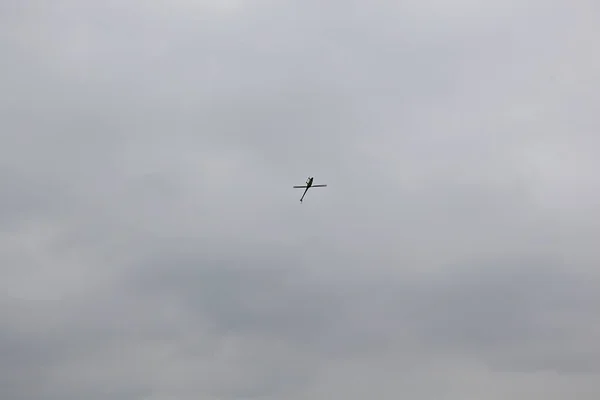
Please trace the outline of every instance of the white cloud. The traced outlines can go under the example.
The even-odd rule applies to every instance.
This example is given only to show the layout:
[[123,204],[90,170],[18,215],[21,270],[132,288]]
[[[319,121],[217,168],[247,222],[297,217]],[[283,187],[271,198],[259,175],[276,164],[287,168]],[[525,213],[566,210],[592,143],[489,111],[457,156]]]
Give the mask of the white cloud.
[[[220,399],[247,398],[424,398],[598,398],[597,292],[598,182],[596,175],[598,66],[594,44],[599,35],[594,2],[438,2],[369,3],[117,1],[113,2],[8,2],[1,7],[0,31],[6,62],[0,66],[0,139],[0,266],[0,392],[2,398]],[[302,206],[294,186],[310,175],[329,187],[309,192]]]

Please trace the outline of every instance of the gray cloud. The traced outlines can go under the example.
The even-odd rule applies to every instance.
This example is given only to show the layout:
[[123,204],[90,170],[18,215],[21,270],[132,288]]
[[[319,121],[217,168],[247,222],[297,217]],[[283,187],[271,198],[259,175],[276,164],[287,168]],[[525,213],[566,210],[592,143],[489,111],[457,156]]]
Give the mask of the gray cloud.
[[[600,193],[596,153],[599,71],[594,39],[599,38],[596,5],[591,2],[408,2],[398,3],[202,2],[158,1],[89,2],[4,2],[0,7],[0,44],[5,60],[0,67],[0,223],[0,396],[7,399],[58,398],[162,399],[387,398],[566,398],[596,399],[600,395],[598,329],[597,216]],[[292,187],[310,174],[330,187],[309,192],[302,207]]]

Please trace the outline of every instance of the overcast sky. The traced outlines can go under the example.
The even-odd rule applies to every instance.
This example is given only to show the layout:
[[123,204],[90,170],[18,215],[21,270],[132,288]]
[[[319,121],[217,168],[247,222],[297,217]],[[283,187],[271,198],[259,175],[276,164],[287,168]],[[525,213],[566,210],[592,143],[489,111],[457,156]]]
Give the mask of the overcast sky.
[[[600,144],[600,7],[595,0],[411,0],[401,1],[81,0],[5,0],[0,3],[0,392],[2,400],[194,400],[518,399],[600,399],[600,162],[597,154]],[[328,188],[310,190],[302,205],[298,188],[310,175]]]

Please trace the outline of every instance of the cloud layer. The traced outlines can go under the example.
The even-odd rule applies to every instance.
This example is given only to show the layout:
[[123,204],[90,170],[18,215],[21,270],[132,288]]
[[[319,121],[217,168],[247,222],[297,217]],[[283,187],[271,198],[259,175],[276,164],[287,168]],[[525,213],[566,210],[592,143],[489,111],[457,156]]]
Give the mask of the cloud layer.
[[[594,49],[600,36],[598,7],[594,2],[423,1],[351,3],[345,2],[82,1],[40,2],[5,1],[0,7],[0,44],[5,60],[0,67],[0,223],[0,396],[4,399],[264,399],[463,398],[596,399],[600,396],[600,317],[600,254],[597,249],[600,180],[598,174],[600,59]],[[329,188],[310,190],[303,205],[292,185],[301,184],[309,174]]]

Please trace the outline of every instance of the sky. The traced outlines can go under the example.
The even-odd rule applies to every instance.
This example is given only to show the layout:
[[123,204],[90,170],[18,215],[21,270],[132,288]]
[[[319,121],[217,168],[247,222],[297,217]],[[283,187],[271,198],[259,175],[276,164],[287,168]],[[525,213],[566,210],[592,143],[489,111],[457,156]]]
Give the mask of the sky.
[[[403,1],[145,0],[6,0],[0,3],[0,240],[0,398],[8,400],[50,400],[84,398],[92,400],[204,400],[507,399],[598,399],[600,395],[600,224],[599,128],[600,80],[600,6],[593,0],[407,0]],[[301,205],[299,188],[309,175],[328,188],[311,189]]]

